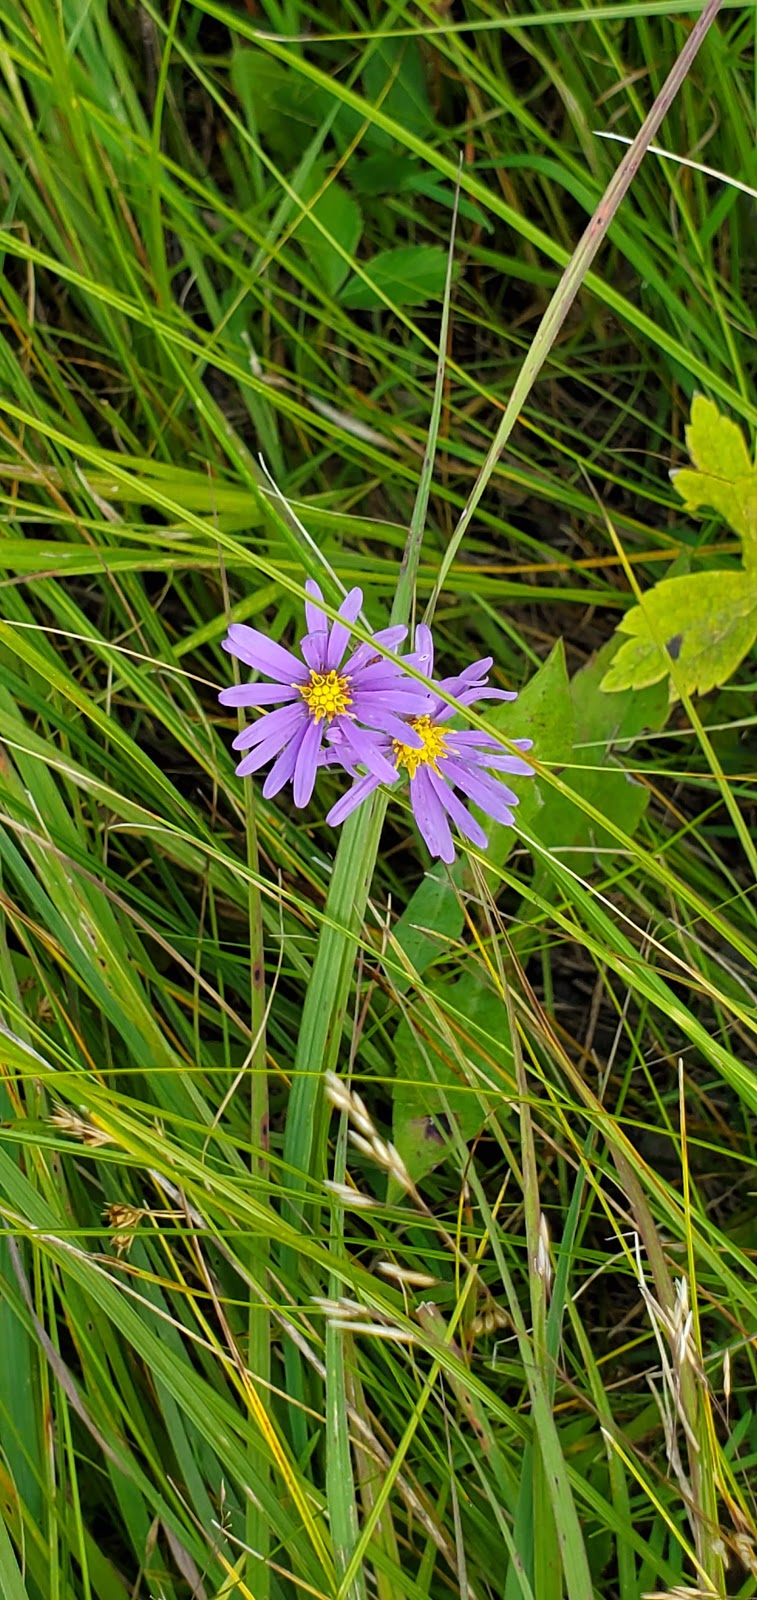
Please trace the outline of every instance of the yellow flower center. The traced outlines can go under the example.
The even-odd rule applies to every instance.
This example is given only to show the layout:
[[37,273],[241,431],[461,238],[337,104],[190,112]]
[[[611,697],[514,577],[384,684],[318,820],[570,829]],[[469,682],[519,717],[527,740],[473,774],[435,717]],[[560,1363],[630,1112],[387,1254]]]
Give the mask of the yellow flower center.
[[448,753],[445,733],[435,724],[429,716],[410,718],[410,725],[423,741],[422,748],[417,748],[406,745],[396,740],[392,742],[397,768],[405,767],[412,780],[419,766],[429,764],[438,772],[437,761]]
[[352,698],[349,692],[349,680],[333,670],[323,674],[310,670],[310,682],[304,685],[295,685],[307,704],[309,712],[316,722],[324,719],[330,722],[335,716],[343,714],[352,703]]

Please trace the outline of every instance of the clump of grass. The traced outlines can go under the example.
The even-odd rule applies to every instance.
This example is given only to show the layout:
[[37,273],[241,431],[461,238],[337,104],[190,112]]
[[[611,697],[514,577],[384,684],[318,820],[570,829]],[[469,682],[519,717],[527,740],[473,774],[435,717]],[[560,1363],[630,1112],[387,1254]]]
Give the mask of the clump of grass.
[[[754,1345],[754,914],[743,842],[755,828],[750,666],[697,706],[601,693],[602,651],[640,588],[668,572],[727,567],[738,551],[716,519],[692,520],[668,485],[695,389],[751,425],[749,195],[699,170],[647,157],[516,421],[506,409],[562,270],[618,163],[594,128],[634,135],[689,34],[689,19],[648,6],[500,17],[474,4],[459,18],[393,4],[381,17],[265,2],[259,16],[217,5],[68,10],[33,1],[0,10],[4,248],[0,477],[4,502],[0,798],[1,1136],[0,1587],[14,1599],[139,1595],[476,1595],[527,1597],[753,1592],[757,1571],[752,1480]],[[334,872],[335,841],[317,805],[303,815],[234,778],[221,640],[230,617],[290,637],[307,575],[362,585],[375,627],[399,604],[419,617],[434,596],[438,651],[492,653],[498,684],[522,691],[499,732],[535,737],[541,768],[518,832],[430,873],[406,808],[355,820]],[[746,184],[752,181],[751,21],[731,8],[711,27],[658,136],[662,145]],[[325,1067],[339,1068],[336,1115],[321,1095]],[[409,526],[414,560],[395,600]],[[452,281],[446,260],[460,171]]]

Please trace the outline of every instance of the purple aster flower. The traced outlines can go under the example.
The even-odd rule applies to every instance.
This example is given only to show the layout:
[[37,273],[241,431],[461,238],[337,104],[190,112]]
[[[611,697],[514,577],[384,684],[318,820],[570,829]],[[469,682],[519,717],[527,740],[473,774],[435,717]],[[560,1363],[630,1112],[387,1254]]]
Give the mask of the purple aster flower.
[[[485,849],[489,840],[470,812],[457,790],[495,820],[510,826],[514,823],[513,809],[519,798],[491,773],[531,776],[534,769],[518,756],[509,754],[490,736],[476,729],[461,731],[445,727],[457,710],[436,694],[427,710],[411,717],[410,726],[421,744],[397,737],[381,740],[381,746],[398,771],[403,768],[408,772],[410,799],[415,819],[431,855],[450,864],[456,858],[450,823],[479,848]],[[492,658],[483,658],[454,676],[439,680],[438,688],[465,707],[484,699],[515,700],[516,694],[487,687]],[[371,769],[331,808],[326,820],[333,825],[339,824],[376,789],[381,780]],[[422,624],[416,630],[416,652],[406,660],[429,678],[433,672],[433,643],[430,630]],[[530,750],[533,740],[521,739],[511,741],[520,751]]]
[[[223,706],[278,707],[260,717],[233,740],[233,748],[247,752],[235,770],[242,777],[274,760],[262,792],[269,799],[292,779],[295,806],[304,807],[312,796],[325,731],[337,735],[349,771],[363,766],[379,782],[394,782],[398,768],[383,751],[381,739],[390,747],[392,739],[407,740],[413,748],[422,749],[423,741],[403,719],[423,715],[430,703],[428,692],[404,675],[401,662],[381,656],[371,643],[360,643],[345,663],[344,658],[352,628],[362,606],[362,590],[353,587],[340,607],[337,621],[331,623],[320,607],[323,597],[317,583],[307,580],[305,609],[307,631],[299,644],[302,660],[252,627],[231,623],[222,647],[246,665],[272,680],[229,687],[218,696]],[[407,628],[394,626],[376,632],[373,640],[391,651],[406,637]]]

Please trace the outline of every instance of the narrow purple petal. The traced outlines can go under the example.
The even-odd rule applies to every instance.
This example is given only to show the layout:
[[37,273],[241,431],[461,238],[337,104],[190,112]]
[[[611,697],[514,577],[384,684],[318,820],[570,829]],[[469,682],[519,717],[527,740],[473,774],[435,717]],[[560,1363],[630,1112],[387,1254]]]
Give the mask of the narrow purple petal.
[[510,756],[499,749],[495,752],[481,751],[468,751],[468,758],[480,767],[486,767],[506,773],[512,776],[534,777],[534,768],[518,757]]
[[302,808],[307,805],[313,793],[318,766],[318,757],[321,745],[323,730],[323,722],[311,718],[299,747],[294,772],[294,784],[293,795],[295,807]]
[[493,663],[493,657],[487,657],[473,663],[459,673],[439,680],[439,688],[447,694],[457,696],[459,690],[470,688],[473,683],[480,681],[484,683]]
[[272,641],[257,630],[243,624],[230,624],[227,637],[222,641],[223,648],[249,666],[287,684],[305,681],[307,674],[303,664],[290,652]]
[[412,680],[406,678],[398,662],[379,659],[368,663],[356,671],[352,671],[351,676],[354,681],[367,688],[402,685],[410,688],[414,687]]
[[338,767],[347,773],[355,781],[359,776],[357,761],[350,753],[345,743],[339,747],[339,753],[326,747],[322,747],[318,758],[319,766],[326,766],[332,770]]
[[336,826],[343,822],[378,786],[380,780],[370,773],[369,775],[359,779],[350,790],[337,801],[327,814],[326,821],[330,826]]
[[423,740],[408,723],[404,721],[387,705],[377,701],[375,697],[366,697],[365,701],[359,696],[355,696],[351,709],[355,716],[369,727],[386,734],[391,738],[416,749],[423,748]]
[[[482,700],[497,700],[512,701],[517,699],[517,694],[512,692],[481,688],[477,685],[470,689],[463,689],[455,695],[458,705],[471,706]],[[457,708],[440,701],[438,710],[435,709],[433,713],[435,720],[447,720],[455,714]]]
[[244,777],[264,766],[268,761],[278,756],[292,735],[287,733],[280,733],[275,736],[262,742],[242,759],[236,769],[237,776]]
[[413,665],[428,678],[433,677],[434,649],[433,639],[430,628],[423,624],[419,624],[415,631],[415,644]]
[[281,733],[282,739],[287,738],[300,722],[305,720],[309,714],[301,699],[297,705],[286,705],[258,719],[239,733],[232,742],[232,749],[239,750],[250,748]]
[[472,705],[478,700],[491,700],[512,702],[518,699],[517,692],[500,690],[495,688],[482,688],[478,686],[468,689],[463,689],[457,697],[462,705]]
[[298,689],[293,686],[287,687],[279,683],[251,683],[227,687],[222,690],[218,697],[220,703],[225,706],[240,707],[259,707],[270,704],[295,700],[298,696]]
[[322,673],[326,671],[326,662],[328,638],[326,632],[315,631],[304,635],[299,642],[299,646],[307,666],[315,672]]
[[[361,643],[346,663],[343,669],[345,675],[355,674],[374,658],[374,644],[381,644],[384,648],[392,650],[405,640],[408,629],[402,626],[393,626],[376,632],[373,636],[373,643]],[[379,661],[385,659],[378,656]]]
[[383,692],[364,691],[358,686],[352,687],[352,707],[354,716],[360,716],[367,721],[375,714],[387,709],[396,716],[403,718],[418,718],[429,715],[430,707],[430,700],[398,692],[381,691]]
[[[500,751],[504,750],[504,746],[495,739],[493,735],[478,729],[469,729],[456,736],[465,740],[469,745],[485,745],[494,746]],[[533,745],[533,740],[520,738],[509,741],[515,748],[524,751],[530,750]]]
[[[328,632],[329,620],[322,608],[323,598],[322,592],[316,580],[308,579],[305,584],[306,595],[305,610],[306,626],[309,633],[321,633],[325,634]],[[313,602],[317,601],[322,603],[319,605]]]
[[385,783],[391,784],[395,782],[398,775],[397,768],[387,758],[376,737],[344,718],[344,738],[352,750],[355,760],[368,768],[369,772]]
[[[464,755],[458,765],[464,768],[465,772],[470,772],[475,780],[479,776],[484,782],[493,781],[496,794],[508,807],[515,806],[519,803],[519,797],[506,785],[496,780],[490,780],[490,775],[486,769],[489,765],[489,759],[484,763]],[[454,778],[450,776],[450,782],[454,781],[460,786],[459,776],[455,774]]]
[[[429,697],[406,695],[402,692],[379,691],[363,691],[357,684],[353,689],[353,702],[352,707],[354,715],[361,716],[365,719],[375,711],[389,710],[396,715],[418,717],[428,714],[430,701]],[[358,704],[361,708],[358,713]]]
[[455,858],[455,849],[446,815],[436,794],[429,781],[428,768],[420,767],[409,785],[412,808],[417,824],[431,855],[451,864]]
[[[514,822],[512,811],[503,798],[503,792],[497,782],[480,772],[473,773],[469,767],[459,760],[445,759],[440,769],[450,782],[461,789],[469,798],[495,820],[510,825]],[[508,796],[510,791],[504,791]]]
[[428,773],[429,781],[440,802],[460,831],[481,849],[486,849],[488,844],[487,836],[448,783],[430,767]]
[[307,730],[307,725],[303,724],[302,728],[295,733],[276,760],[264,783],[262,792],[265,799],[273,798],[292,779],[300,746]]
[[534,777],[534,768],[519,757],[510,755],[500,750],[493,754],[487,753],[478,755],[477,760],[479,766],[486,766],[498,771],[517,776],[528,777]]
[[336,670],[342,661],[351,633],[351,625],[356,620],[362,606],[363,598],[362,590],[356,586],[348,594],[339,608],[338,616],[341,620],[333,623],[329,638],[326,665],[328,670]]

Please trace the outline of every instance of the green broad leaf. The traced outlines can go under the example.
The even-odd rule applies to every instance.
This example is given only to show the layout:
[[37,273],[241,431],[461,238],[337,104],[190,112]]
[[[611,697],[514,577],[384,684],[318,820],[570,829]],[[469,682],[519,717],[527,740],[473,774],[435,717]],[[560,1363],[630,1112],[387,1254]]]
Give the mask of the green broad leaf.
[[686,429],[687,447],[695,468],[671,472],[671,479],[687,510],[694,511],[706,506],[717,512],[742,539],[744,565],[751,567],[757,566],[757,467],[752,463],[743,434],[733,421],[721,415],[713,403],[700,395],[693,400],[690,426]]
[[754,470],[742,432],[736,423],[720,414],[714,403],[700,394],[693,398],[690,422],[685,433],[687,447],[693,463],[699,471],[731,480],[747,475]]
[[348,281],[340,297],[342,306],[348,309],[374,309],[383,305],[382,294],[398,307],[421,305],[443,296],[447,267],[446,251],[436,246],[410,246],[394,248],[377,253],[364,268],[371,282],[354,277]]
[[316,87],[290,71],[280,62],[263,51],[242,48],[234,51],[231,66],[231,82],[251,133],[262,138],[265,144],[275,155],[293,161],[305,150],[322,117],[322,96]]
[[[373,50],[363,72],[363,85],[366,98],[374,105],[380,104],[382,112],[410,133],[422,138],[434,127],[434,117],[427,90],[427,74],[419,47],[414,40],[390,39],[383,42]],[[375,126],[372,130],[372,146],[394,143],[391,135]]]
[[[325,188],[299,223],[295,235],[315,272],[330,294],[336,294],[350,272],[350,264],[319,229],[318,222],[347,255],[354,255],[362,233],[363,219],[359,205],[346,188],[334,179]],[[320,164],[316,164],[309,175],[307,198],[318,193],[326,179],[326,169]]]
[[571,728],[572,748],[564,759],[561,777],[576,799],[546,787],[542,805],[530,823],[536,836],[550,851],[559,852],[571,869],[586,877],[595,866],[598,852],[618,851],[617,841],[588,815],[579,802],[586,801],[632,837],[648,804],[648,790],[626,770],[612,752],[637,735],[660,727],[666,719],[670,703],[664,683],[637,693],[630,689],[616,698],[601,692],[601,682],[618,648],[618,639],[613,639],[574,676],[569,685],[571,715],[566,724]]
[[377,196],[400,193],[413,188],[418,167],[415,157],[403,153],[397,149],[383,148],[357,162],[352,177],[352,182],[357,193],[367,196]]
[[414,1011],[412,1023],[404,1016],[397,1029],[394,1041],[396,1076],[393,1093],[393,1141],[414,1180],[418,1181],[442,1162],[451,1150],[449,1118],[453,1118],[464,1142],[476,1137],[486,1121],[487,1110],[476,1088],[490,1095],[512,1081],[513,1094],[512,1055],[506,1007],[501,997],[470,972],[455,982],[436,991],[435,997],[443,1004],[444,1026],[424,1006]]
[[[640,691],[628,690],[611,698],[601,691],[601,683],[620,645],[614,637],[574,675],[569,688],[574,711],[575,741],[571,760],[561,776],[577,796],[608,817],[630,837],[634,835],[649,802],[649,790],[621,765],[615,752],[629,740],[663,727],[669,712],[669,696],[664,682]],[[598,852],[617,851],[618,841],[594,822],[578,804],[552,791],[539,821],[539,838],[551,847],[570,847],[569,866],[585,877],[592,869]]]
[[609,700],[601,684],[621,646],[614,636],[572,677],[570,688],[576,722],[576,748],[586,762],[601,763],[607,750],[617,749],[640,735],[657,731],[665,724],[669,713],[669,698],[663,682],[639,691],[630,688]]
[[[464,928],[464,916],[460,894],[463,876],[463,863],[459,858],[450,869],[440,863],[426,874],[394,927],[394,937],[418,975],[422,974],[437,956],[446,954],[459,939]],[[398,992],[404,993],[411,982],[410,978],[394,973],[392,981]]]
[[748,573],[720,571],[662,580],[645,596],[642,605],[633,607],[621,621],[618,631],[631,636],[622,646],[600,684],[605,693],[653,685],[676,669],[671,681],[671,693],[703,694],[727,681],[748,653],[757,637],[757,576]]
[[[558,766],[571,758],[575,734],[574,714],[563,643],[561,639],[513,704],[498,703],[487,713],[487,719],[498,732],[511,739],[530,737],[533,741],[533,753],[542,764]],[[536,777],[513,779],[512,786],[520,797],[515,820],[527,831],[538,830],[538,817],[552,793],[549,784]],[[503,866],[516,838],[512,829],[493,822],[478,813],[489,837],[488,860],[495,866]]]

